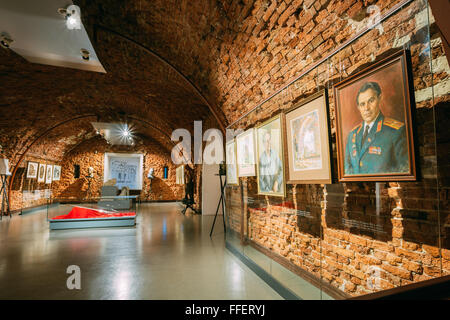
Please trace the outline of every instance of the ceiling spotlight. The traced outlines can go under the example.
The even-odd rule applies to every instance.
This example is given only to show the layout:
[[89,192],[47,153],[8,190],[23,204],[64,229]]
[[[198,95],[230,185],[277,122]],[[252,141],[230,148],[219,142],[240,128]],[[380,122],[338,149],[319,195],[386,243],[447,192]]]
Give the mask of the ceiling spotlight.
[[9,48],[11,43],[14,41],[6,35],[2,34],[0,38],[0,45],[5,48]]
[[131,134],[129,130],[128,129],[128,128],[124,129],[122,132],[122,136],[126,138],[131,138],[130,135]]
[[84,60],[88,61],[89,60],[90,52],[86,49],[82,48],[80,51],[83,59]]
[[56,11],[66,19],[66,25],[69,30],[80,29],[81,29],[81,13],[80,8],[76,5],[71,5],[66,8],[67,9],[61,8],[60,8]]

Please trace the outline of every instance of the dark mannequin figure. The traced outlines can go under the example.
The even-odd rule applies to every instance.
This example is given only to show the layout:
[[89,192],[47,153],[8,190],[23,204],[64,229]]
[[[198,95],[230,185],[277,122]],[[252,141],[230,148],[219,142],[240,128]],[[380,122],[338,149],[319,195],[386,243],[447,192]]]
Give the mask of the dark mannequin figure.
[[196,209],[192,208],[195,203],[194,198],[194,170],[187,166],[186,165],[185,170],[186,174],[185,175],[186,182],[185,187],[185,196],[182,202],[186,206],[182,211],[183,214],[185,214],[188,208],[192,209],[195,213],[198,213]]

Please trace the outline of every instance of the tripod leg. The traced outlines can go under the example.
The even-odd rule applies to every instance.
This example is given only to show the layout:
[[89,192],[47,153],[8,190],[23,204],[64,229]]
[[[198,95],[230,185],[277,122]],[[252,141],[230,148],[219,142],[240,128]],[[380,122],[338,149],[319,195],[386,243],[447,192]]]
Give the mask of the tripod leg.
[[221,200],[222,204],[222,211],[223,223],[224,233],[226,233],[225,216],[225,199],[224,195],[225,183],[224,186],[222,189],[222,198],[221,196],[222,202]]
[[5,193],[5,189],[4,188],[2,196],[1,213],[2,217],[5,212],[7,216],[8,211],[7,210],[8,206],[7,208],[7,200],[6,196],[7,196]]
[[216,211],[215,216],[214,218],[212,227],[210,232],[210,236],[211,238],[212,234],[214,227],[217,216],[220,206],[222,199],[222,195],[221,195]]
[[10,218],[12,217],[10,207],[8,195],[7,190],[8,189],[7,184],[7,180],[6,180],[7,178],[5,177],[5,188],[4,188],[6,203],[7,209],[7,213],[8,213]]
[[6,208],[5,203],[6,197],[5,199],[6,193],[6,176],[1,176],[1,186],[2,184],[0,191],[1,196],[2,194],[2,200],[0,212],[1,217],[3,217],[4,212]]

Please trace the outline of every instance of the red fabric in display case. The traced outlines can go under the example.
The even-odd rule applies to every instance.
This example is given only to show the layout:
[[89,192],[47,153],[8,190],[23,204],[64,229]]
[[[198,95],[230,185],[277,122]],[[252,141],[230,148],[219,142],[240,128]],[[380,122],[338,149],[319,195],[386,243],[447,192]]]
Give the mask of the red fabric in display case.
[[68,214],[56,216],[50,220],[71,219],[85,219],[106,218],[119,217],[132,216],[137,215],[133,212],[110,213],[107,213],[103,210],[95,209],[80,207],[73,207],[71,211]]

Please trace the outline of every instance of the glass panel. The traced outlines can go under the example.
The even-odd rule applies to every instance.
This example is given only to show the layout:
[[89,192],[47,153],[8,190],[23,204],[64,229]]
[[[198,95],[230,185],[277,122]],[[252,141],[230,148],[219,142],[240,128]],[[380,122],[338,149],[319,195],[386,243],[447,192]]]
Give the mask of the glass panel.
[[[426,1],[409,1],[388,17],[382,18],[389,10],[397,8],[399,2],[378,3],[370,8],[363,8],[368,14],[352,19],[342,13],[327,32],[329,39],[311,50],[307,58],[296,63],[303,63],[307,72],[295,81],[232,125],[231,130],[254,128],[325,88],[328,94],[331,138],[333,184],[287,184],[284,198],[259,194],[257,177],[240,177],[240,187],[227,187],[227,213],[234,238],[240,238],[239,247],[245,255],[266,271],[282,285],[302,299],[343,299],[372,293],[446,275],[450,273],[450,223],[448,207],[449,172],[448,168],[448,125],[444,125],[448,117],[448,81],[450,72],[438,33]],[[416,182],[393,181],[389,182],[364,181],[356,182],[338,182],[334,85],[380,60],[403,48],[409,53],[408,70],[414,97],[412,115],[416,154],[415,159],[418,172]],[[324,55],[365,28],[369,27],[368,31],[323,61]],[[264,94],[275,92],[280,85],[269,81],[262,90]],[[237,245],[237,241],[227,233],[227,242]],[[387,87],[384,94],[392,94]]]

